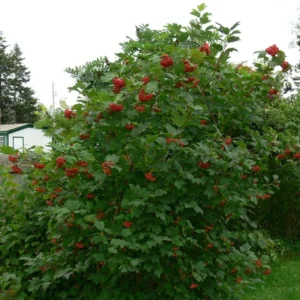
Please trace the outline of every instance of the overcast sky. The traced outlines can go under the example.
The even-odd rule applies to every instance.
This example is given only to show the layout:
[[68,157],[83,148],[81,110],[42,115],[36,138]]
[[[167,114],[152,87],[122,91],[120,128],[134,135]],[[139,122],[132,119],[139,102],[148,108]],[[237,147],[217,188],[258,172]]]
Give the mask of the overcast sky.
[[67,99],[68,104],[74,104],[75,96],[70,95],[67,89],[73,82],[69,75],[64,72],[64,68],[78,66],[101,56],[114,57],[114,53],[120,50],[119,43],[124,41],[127,36],[135,37],[135,25],[144,24],[150,24],[151,28],[159,29],[167,23],[178,23],[187,25],[191,17],[189,12],[204,1],[207,5],[207,11],[212,12],[212,20],[227,26],[232,26],[237,20],[241,22],[241,41],[233,45],[240,51],[234,57],[234,61],[252,61],[254,51],[261,50],[271,45],[275,44],[287,54],[287,60],[292,63],[300,61],[300,52],[289,47],[290,42],[295,38],[292,34],[293,25],[300,14],[299,9],[300,0],[179,0],[154,0],[150,1],[132,0],[114,0],[110,1],[94,0],[0,0],[0,28],[10,45],[18,43],[26,57],[25,62],[31,73],[31,85],[40,101],[48,107],[52,104],[52,82],[55,82],[56,98],[57,106],[60,99]]

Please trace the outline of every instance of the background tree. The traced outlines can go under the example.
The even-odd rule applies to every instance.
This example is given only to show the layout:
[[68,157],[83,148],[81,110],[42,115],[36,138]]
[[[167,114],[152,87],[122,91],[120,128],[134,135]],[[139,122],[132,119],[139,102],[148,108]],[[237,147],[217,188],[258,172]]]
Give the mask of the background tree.
[[27,85],[30,80],[30,72],[24,64],[24,60],[22,52],[19,46],[16,44],[10,52],[6,52],[8,47],[2,33],[1,32],[0,41],[0,107],[2,114],[1,123],[34,123],[37,119],[37,112],[39,109],[38,101],[34,95],[34,91],[29,87]]

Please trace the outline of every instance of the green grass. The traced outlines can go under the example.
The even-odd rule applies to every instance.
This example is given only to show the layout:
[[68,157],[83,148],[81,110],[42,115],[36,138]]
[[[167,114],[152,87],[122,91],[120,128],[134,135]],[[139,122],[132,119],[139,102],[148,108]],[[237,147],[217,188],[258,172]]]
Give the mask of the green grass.
[[245,300],[300,300],[300,256],[296,257],[284,258],[282,259],[272,267],[272,274],[268,275],[264,284],[259,285],[256,290],[249,291],[240,299]]

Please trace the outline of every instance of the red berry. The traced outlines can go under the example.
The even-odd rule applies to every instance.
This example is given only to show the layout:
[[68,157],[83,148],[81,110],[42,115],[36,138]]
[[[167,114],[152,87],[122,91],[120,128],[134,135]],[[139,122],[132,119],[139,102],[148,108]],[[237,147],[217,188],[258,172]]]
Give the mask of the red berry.
[[281,65],[283,73],[284,72],[288,71],[288,70],[290,66],[288,62],[286,61],[284,61]]
[[149,78],[150,77],[146,76],[140,80],[144,82],[144,85],[147,85],[149,82]]
[[279,52],[279,49],[275,44],[269,47],[265,50],[269,55],[274,56]]
[[64,114],[66,118],[71,119],[72,117],[76,117],[76,113],[71,110],[68,109],[64,111]]
[[205,169],[209,168],[210,167],[210,163],[209,162],[203,163],[205,162],[199,162],[199,164],[198,164],[200,168]]
[[116,79],[115,77],[112,81],[115,87],[121,89],[124,87],[125,87],[126,84],[124,79],[116,77]]
[[131,124],[126,124],[125,127],[127,130],[133,130],[135,127],[135,125]]
[[259,172],[261,170],[260,166],[256,165],[253,165],[255,166],[251,166],[253,167],[251,168],[253,172]]
[[151,182],[156,181],[156,179],[151,172],[146,173],[144,174],[147,180],[151,181],[153,181]]
[[208,121],[206,120],[200,120],[200,124],[203,125],[207,125],[208,123]]
[[145,94],[145,90],[144,89],[141,89],[140,93],[139,91],[139,101],[144,102],[149,101],[153,98],[154,94],[153,93],[149,94]]
[[294,158],[298,160],[299,158],[300,160],[300,153],[295,153],[293,156]]
[[184,72],[192,72],[196,69],[197,65],[191,65],[189,61],[188,60],[184,60],[184,68],[185,66]]
[[240,277],[239,276],[236,280],[236,284],[237,282],[238,284],[242,282],[244,280]]
[[200,52],[204,52],[208,55],[209,55],[211,50],[210,51],[210,47],[208,43],[205,43],[199,48]]
[[225,141],[226,146],[227,145],[230,145],[232,143],[232,139],[231,138],[227,138]]
[[34,167],[38,169],[44,169],[45,165],[46,164],[34,163]]
[[17,156],[9,155],[8,158],[10,162],[17,162],[18,161],[18,157]]
[[15,173],[16,173],[20,174],[24,171],[16,165],[13,165],[12,168],[12,172]]
[[198,284],[193,283],[190,285],[190,289],[194,289],[198,287]]
[[123,110],[123,105],[121,104],[120,104],[113,103],[109,104],[109,110],[112,112],[119,112]]
[[268,275],[273,271],[271,269],[267,269],[263,272],[264,275]]
[[146,106],[144,105],[135,105],[135,107],[134,107],[136,111],[141,112],[145,112],[146,108]]
[[162,60],[161,58],[160,64],[162,67],[167,68],[172,66],[173,64],[173,59],[166,54],[165,54],[161,56]]
[[59,167],[63,166],[66,162],[65,158],[63,157],[58,157],[56,160],[56,165]]
[[130,228],[133,224],[133,222],[127,221],[126,220],[123,224],[126,228]]

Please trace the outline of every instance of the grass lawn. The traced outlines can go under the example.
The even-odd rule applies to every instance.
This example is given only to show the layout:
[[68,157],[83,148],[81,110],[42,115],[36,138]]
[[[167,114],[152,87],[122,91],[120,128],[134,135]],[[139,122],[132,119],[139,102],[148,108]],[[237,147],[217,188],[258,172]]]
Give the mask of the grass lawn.
[[299,255],[296,257],[283,258],[272,267],[272,274],[268,275],[265,283],[261,285],[255,290],[249,292],[240,299],[245,300],[300,300],[300,257]]

